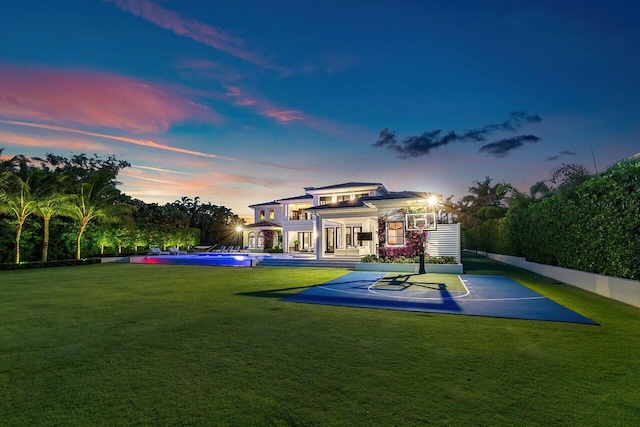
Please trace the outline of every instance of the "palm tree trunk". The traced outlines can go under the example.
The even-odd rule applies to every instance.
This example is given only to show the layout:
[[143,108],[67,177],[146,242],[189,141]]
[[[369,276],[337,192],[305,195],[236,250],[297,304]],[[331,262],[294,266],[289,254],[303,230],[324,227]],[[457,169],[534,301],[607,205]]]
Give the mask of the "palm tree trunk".
[[87,224],[83,221],[81,221],[80,226],[78,233],[77,239],[76,260],[80,260],[81,258],[81,240],[82,236]]
[[49,235],[49,228],[50,218],[49,218],[45,216],[44,219],[44,226],[43,224],[44,230],[43,243],[42,260],[43,262],[47,262],[48,257]]
[[20,241],[21,233],[24,221],[24,220],[20,221],[19,219],[16,229],[15,246],[15,263],[19,265],[20,259]]

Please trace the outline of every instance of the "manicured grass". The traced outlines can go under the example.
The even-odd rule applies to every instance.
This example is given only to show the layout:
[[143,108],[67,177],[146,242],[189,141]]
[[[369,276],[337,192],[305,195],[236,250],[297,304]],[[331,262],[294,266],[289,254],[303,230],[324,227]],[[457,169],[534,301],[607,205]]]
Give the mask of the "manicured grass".
[[0,425],[419,425],[639,425],[640,417],[640,310],[519,270],[480,258],[465,260],[466,273],[508,275],[539,292],[599,322],[602,326],[379,310],[280,302],[281,297],[342,275],[346,270],[263,268],[246,269],[222,267],[115,264],[37,270],[0,272]]

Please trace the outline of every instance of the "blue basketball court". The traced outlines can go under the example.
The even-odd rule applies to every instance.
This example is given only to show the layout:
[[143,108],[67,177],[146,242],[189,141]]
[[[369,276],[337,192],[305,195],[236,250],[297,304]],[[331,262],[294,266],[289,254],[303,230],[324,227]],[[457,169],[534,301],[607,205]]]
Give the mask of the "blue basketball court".
[[398,310],[468,315],[590,324],[597,325],[597,323],[537,293],[507,277],[495,276],[462,275],[458,276],[464,286],[457,287],[464,290],[449,291],[445,284],[430,283],[428,286],[421,282],[408,280],[395,284],[385,279],[387,273],[365,272],[354,272],[323,284],[312,287],[297,294],[284,297],[284,301],[291,302]]

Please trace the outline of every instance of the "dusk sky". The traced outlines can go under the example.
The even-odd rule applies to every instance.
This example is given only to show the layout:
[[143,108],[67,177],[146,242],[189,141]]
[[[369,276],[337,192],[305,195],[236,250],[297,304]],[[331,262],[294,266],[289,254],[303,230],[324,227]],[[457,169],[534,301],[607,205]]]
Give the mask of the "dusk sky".
[[0,0],[0,144],[4,156],[84,153],[113,154],[133,165],[120,173],[121,189],[132,197],[163,204],[187,196],[231,208],[237,215],[248,217],[250,204],[304,194],[303,188],[353,181],[382,182],[390,191],[416,190],[463,198],[471,182],[489,177],[527,189],[562,163],[581,163],[593,170],[592,145],[598,170],[640,151],[640,3],[636,1],[484,1],[326,0],[322,1],[136,0]]

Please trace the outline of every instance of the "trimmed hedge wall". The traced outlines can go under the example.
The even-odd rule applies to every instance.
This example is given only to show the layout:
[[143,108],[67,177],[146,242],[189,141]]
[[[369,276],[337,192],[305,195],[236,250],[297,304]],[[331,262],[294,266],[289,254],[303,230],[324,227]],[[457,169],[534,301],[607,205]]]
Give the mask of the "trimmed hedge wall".
[[101,259],[97,259],[93,258],[94,259],[68,260],[63,260],[43,262],[28,262],[16,264],[14,263],[4,263],[0,264],[0,270],[15,270],[34,269],[39,268],[62,267],[97,264],[101,263]]
[[613,276],[640,280],[640,160],[631,160],[617,164],[598,177],[594,177],[576,188],[572,189],[561,187],[555,195],[531,204],[527,207],[510,210],[505,218],[490,220],[462,234],[466,248],[473,247],[491,252],[524,257],[529,261]]

